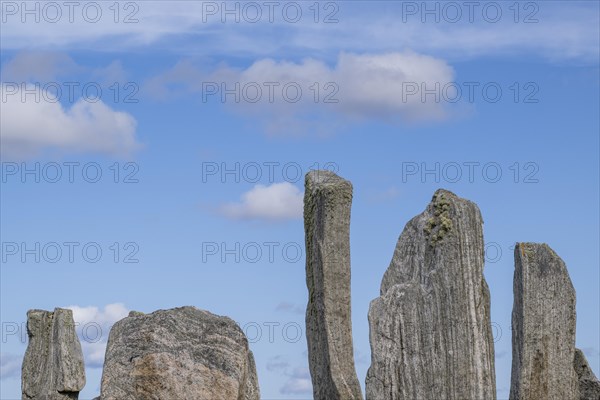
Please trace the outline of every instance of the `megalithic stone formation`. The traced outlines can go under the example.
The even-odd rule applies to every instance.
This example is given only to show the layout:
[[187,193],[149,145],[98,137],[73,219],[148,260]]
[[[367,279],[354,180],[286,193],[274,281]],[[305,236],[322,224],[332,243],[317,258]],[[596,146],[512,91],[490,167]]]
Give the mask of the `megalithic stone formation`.
[[574,366],[576,319],[576,300],[575,291],[563,260],[546,244],[526,243],[519,243],[515,246],[514,299],[512,318],[512,364],[510,400],[579,400],[578,379]]
[[597,379],[589,365],[583,353],[580,349],[575,349],[574,367],[579,380],[579,400],[600,400],[600,381]]
[[310,370],[315,400],[362,400],[362,393],[355,369],[353,350],[351,319],[351,284],[349,231],[352,197],[352,184],[329,171],[315,170],[308,173],[305,178],[304,219],[306,246],[306,279],[309,295],[306,313],[306,332]]
[[101,386],[101,400],[107,400],[241,400],[259,400],[260,396],[254,358],[245,335],[237,323],[229,318],[215,315],[210,312],[187,306],[168,310],[159,310],[149,314],[133,312],[112,326],[107,346]]
[[22,400],[71,400],[78,399],[79,392],[84,388],[86,382],[83,356],[80,342],[76,334],[72,311],[68,309],[55,308],[53,312],[41,310],[29,310],[27,314],[27,327],[29,342],[22,365]]
[[366,380],[366,400],[434,399],[439,400],[492,400],[496,398],[494,359],[494,346],[490,316],[490,294],[483,274],[484,262],[484,247],[481,215],[477,205],[448,191],[438,189],[424,212],[408,222],[399,238],[391,263],[384,275],[381,285],[381,296],[371,302],[368,316],[370,325],[371,363]]

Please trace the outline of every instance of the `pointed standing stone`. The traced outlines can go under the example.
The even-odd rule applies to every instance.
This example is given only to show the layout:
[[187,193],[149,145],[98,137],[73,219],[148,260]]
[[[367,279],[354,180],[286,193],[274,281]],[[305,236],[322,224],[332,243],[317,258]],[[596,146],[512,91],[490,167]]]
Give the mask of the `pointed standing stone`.
[[362,393],[355,369],[354,361],[351,319],[351,286],[349,229],[352,197],[352,184],[329,171],[316,170],[308,173],[305,180],[304,219],[306,246],[306,279],[309,295],[306,316],[306,332],[308,347],[309,363],[315,400],[362,400]]
[[579,400],[600,400],[600,381],[597,379],[589,365],[582,351],[576,348],[574,363],[575,370],[578,377],[579,385]]
[[366,399],[371,400],[435,399],[440,400],[492,400],[496,398],[493,338],[490,317],[490,294],[483,274],[484,262],[484,247],[481,215],[477,205],[448,191],[438,190],[424,212],[408,222],[399,238],[391,263],[384,275],[381,285],[381,296],[371,302],[369,311],[371,362],[366,381]]
[[78,395],[85,385],[85,372],[81,345],[76,334],[72,311],[68,309],[55,308],[54,312],[39,310],[29,310],[27,314],[27,326],[29,341],[22,365],[22,400],[69,400],[78,399]]
[[573,365],[575,355],[576,303],[575,291],[563,260],[546,244],[526,243],[518,243],[515,249],[515,267],[513,287],[514,293],[514,302],[512,316],[512,366],[510,400],[579,400],[578,379]]

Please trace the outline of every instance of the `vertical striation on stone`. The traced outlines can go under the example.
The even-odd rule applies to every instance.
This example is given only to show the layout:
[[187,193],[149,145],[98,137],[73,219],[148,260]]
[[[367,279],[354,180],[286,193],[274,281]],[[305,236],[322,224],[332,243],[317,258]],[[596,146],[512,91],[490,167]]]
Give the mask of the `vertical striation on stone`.
[[260,394],[253,355],[249,348],[246,336],[235,321],[192,307],[182,307],[169,310],[159,310],[149,314],[133,312],[112,326],[107,346],[101,386],[101,400],[186,400],[191,399],[206,400],[260,400]]
[[578,378],[579,388],[579,400],[600,400],[600,381],[597,379],[589,365],[583,353],[580,349],[575,349],[574,367]]
[[510,400],[579,400],[578,379],[573,365],[575,356],[576,302],[575,291],[563,260],[546,244],[526,243],[518,243],[515,248],[515,268],[513,285],[514,297],[512,316],[512,366]]
[[41,310],[29,310],[27,314],[27,327],[29,342],[22,365],[22,400],[67,400],[78,399],[79,393],[85,385],[85,370],[81,345],[76,334],[72,311],[68,309],[55,308],[53,312]]
[[382,280],[380,297],[371,302],[368,316],[370,327],[371,363],[366,380],[366,400],[431,400],[480,399],[492,400],[496,398],[493,337],[491,327],[489,290],[483,274],[484,262],[484,247],[481,215],[477,205],[448,191],[438,189],[424,212],[408,222],[398,240],[392,260]]
[[305,178],[304,217],[306,248],[306,279],[309,295],[306,313],[306,332],[310,370],[315,400],[355,400],[362,399],[362,393],[355,369],[353,350],[351,319],[351,284],[349,231],[352,197],[352,184],[329,171],[317,170],[308,173]]

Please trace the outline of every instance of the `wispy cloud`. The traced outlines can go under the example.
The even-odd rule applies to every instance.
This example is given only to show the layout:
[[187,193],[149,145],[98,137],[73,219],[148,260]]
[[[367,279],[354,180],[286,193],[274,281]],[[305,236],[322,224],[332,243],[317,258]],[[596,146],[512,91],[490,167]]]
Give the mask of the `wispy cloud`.
[[[261,20],[252,21],[251,13],[243,10],[244,2],[239,2],[237,15],[224,15],[224,2],[205,2],[171,1],[167,2],[131,2],[136,6],[122,11],[117,15],[109,7],[111,3],[102,4],[102,18],[92,23],[82,16],[81,7],[77,10],[73,21],[68,21],[68,10],[63,10],[64,17],[52,24],[44,20],[36,23],[31,16],[24,24],[21,20],[21,9],[6,14],[3,23],[3,49],[41,48],[46,49],[72,49],[121,50],[135,48],[150,51],[166,51],[185,54],[261,57],[273,53],[301,54],[336,53],[342,50],[358,52],[371,51],[385,52],[408,48],[454,58],[499,55],[537,55],[554,59],[582,59],[597,63],[599,43],[597,16],[598,6],[597,2],[536,2],[537,10],[520,7],[518,15],[510,3],[501,3],[502,18],[492,23],[495,10],[487,14],[480,4],[471,11],[460,3],[462,17],[455,21],[450,21],[456,11],[445,14],[444,2],[437,2],[439,17],[423,16],[422,3],[414,2],[418,8],[415,13],[406,9],[406,2],[376,2],[366,1],[338,2],[338,10],[321,10],[319,15],[309,8],[312,3],[302,3],[302,18],[292,23],[284,14],[281,5],[271,13],[263,5]],[[334,22],[324,23],[325,18],[332,13]],[[271,40],[275,36],[285,39],[280,42]],[[217,5],[217,10],[209,10],[210,4]]]
[[290,364],[286,357],[285,357],[281,355],[276,355],[278,356],[271,357],[267,362],[267,363],[266,367],[268,371],[275,372],[281,372],[285,371],[289,368]]
[[275,311],[286,312],[288,312],[296,314],[304,314],[305,312],[305,307],[300,306],[300,305],[283,301],[276,306]]
[[8,81],[27,82],[46,82],[51,81],[61,76],[67,76],[82,69],[67,53],[44,51],[24,51],[17,54],[2,65],[2,78],[4,82]]
[[386,202],[397,199],[401,193],[397,186],[391,186],[386,189],[382,191],[372,191],[368,196],[369,201],[373,203],[381,203]]
[[274,183],[268,186],[259,184],[241,196],[241,200],[237,202],[225,204],[220,207],[220,211],[224,216],[234,219],[251,219],[271,221],[277,221],[301,218],[303,210],[303,193],[294,185],[288,182]]
[[288,374],[288,378],[280,389],[280,393],[284,395],[307,395],[312,394],[312,383],[310,373],[308,367],[296,367]]
[[281,355],[277,355],[269,359],[266,366],[267,370],[273,372],[278,372],[286,378],[279,390],[280,394],[285,395],[312,395],[312,383],[309,369],[305,366],[299,367],[293,367],[285,356]]
[[[49,83],[59,83],[63,85],[68,82],[82,86],[89,83],[98,83],[107,85],[106,90],[110,91],[108,87],[116,83],[122,83],[126,82],[128,74],[120,60],[116,59],[111,61],[105,66],[96,66],[84,65],[76,62],[67,52],[38,50],[26,50],[18,52],[2,63],[2,79],[5,84],[9,82],[22,83],[37,83],[43,85]],[[81,96],[73,89],[75,99]],[[64,90],[68,89],[65,84]]]
[[20,377],[21,370],[22,356],[20,357],[14,354],[10,353],[2,352],[0,355],[0,379],[2,380],[12,378],[16,378]]
[[369,355],[356,348],[354,352],[355,362],[356,364],[360,364],[367,365],[370,363]]

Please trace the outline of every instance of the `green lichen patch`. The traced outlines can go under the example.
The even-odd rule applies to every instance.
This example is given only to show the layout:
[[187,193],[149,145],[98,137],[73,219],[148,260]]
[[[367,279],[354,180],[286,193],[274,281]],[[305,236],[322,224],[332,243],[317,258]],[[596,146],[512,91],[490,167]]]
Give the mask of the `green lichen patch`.
[[452,220],[450,217],[449,212],[451,204],[448,198],[442,193],[436,194],[432,200],[433,212],[433,216],[429,218],[426,222],[424,229],[425,234],[429,237],[430,244],[435,245],[443,239],[453,228]]

